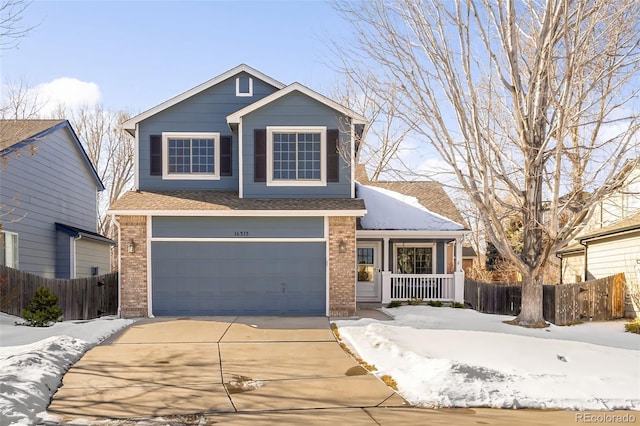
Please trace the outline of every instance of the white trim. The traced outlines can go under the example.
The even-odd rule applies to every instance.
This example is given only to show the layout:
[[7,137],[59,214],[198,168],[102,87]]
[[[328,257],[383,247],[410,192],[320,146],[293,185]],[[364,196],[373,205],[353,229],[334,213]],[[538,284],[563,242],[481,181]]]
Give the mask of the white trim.
[[[381,249],[382,242],[378,240],[374,241],[367,240],[365,241],[356,241],[356,276],[355,280],[356,284],[356,301],[365,302],[377,302],[382,300],[382,268],[381,264],[383,261],[381,257]],[[374,261],[373,265],[374,271],[374,286],[375,294],[372,296],[364,296],[362,295],[358,298],[357,288],[360,282],[358,279],[358,266],[360,265],[358,262],[358,248],[374,248]],[[364,284],[369,282],[361,282]]]
[[469,230],[449,231],[439,231],[405,230],[356,230],[356,238],[382,238],[386,237],[393,238],[437,238],[442,239],[446,238],[455,239],[459,237],[467,235],[470,231]]
[[325,215],[324,220],[324,230],[325,248],[326,270],[326,291],[325,289],[326,297],[326,302],[325,315],[328,317],[330,313],[330,265],[329,234],[329,217]]
[[[302,186],[306,187],[315,186],[326,186],[326,132],[327,130],[325,126],[266,126],[266,149],[267,173],[266,186]],[[320,133],[320,180],[283,180],[273,179],[273,133]],[[296,171],[298,163],[296,158]]]
[[283,88],[227,116],[227,121],[229,124],[238,123],[240,118],[268,104],[289,94],[294,91],[298,91],[327,106],[353,119],[356,124],[367,124],[367,119],[363,116],[308,88],[296,82]]
[[[220,132],[162,132],[162,179],[167,180],[220,180]],[[170,174],[168,170],[169,154],[168,141],[170,138],[199,139],[214,139],[214,152],[213,156],[214,164],[214,170],[213,174],[197,173],[180,173]]]
[[223,217],[227,216],[242,217],[268,217],[272,216],[283,217],[312,217],[335,216],[352,216],[361,217],[366,214],[367,210],[237,210],[230,209],[226,210],[109,210],[108,214],[128,216],[150,215],[157,216],[182,216]]
[[350,168],[351,180],[350,182],[351,198],[356,198],[355,183],[355,172],[357,165],[355,162],[355,127],[352,119],[350,125],[350,136],[351,140],[350,147]]
[[243,181],[244,183],[243,174],[243,130],[242,117],[240,120],[238,127],[238,175],[239,183],[238,188],[239,198],[242,199],[243,197]]
[[[425,273],[429,275],[437,274],[437,264],[436,260],[437,254],[437,248],[435,243],[428,243],[405,241],[394,243],[393,248],[393,258],[392,273],[397,274],[401,273],[397,271],[397,248],[431,248],[432,252],[432,273]],[[446,271],[446,264],[445,269]]]
[[[4,247],[0,246],[0,250],[4,250],[4,265],[16,269],[20,269],[20,237],[19,233],[15,232],[7,231],[0,231],[0,234],[4,234]],[[15,252],[16,256],[14,256],[12,252],[10,257],[14,260],[11,266],[7,265],[7,235],[12,235],[11,244],[11,250]],[[15,235],[15,241],[12,239]]]
[[187,99],[218,84],[239,73],[244,72],[249,74],[258,79],[263,81],[277,89],[283,89],[285,85],[245,64],[242,64],[217,76],[166,101],[146,111],[131,118],[123,123],[122,126],[125,130],[134,130],[134,125],[162,111]]
[[152,260],[151,251],[152,229],[152,216],[147,215],[146,220],[147,220],[146,239],[145,245],[147,250],[146,254],[147,260],[146,264],[147,284],[147,295],[148,313],[148,317],[154,318],[153,312],[152,293],[153,289],[152,280]]
[[135,190],[139,189],[139,174],[140,176],[139,165],[139,126],[136,122],[135,128],[134,155],[134,188]]
[[253,79],[252,77],[248,77],[249,81],[249,91],[247,92],[241,92],[240,89],[240,76],[236,77],[236,97],[252,97],[253,95]]
[[324,237],[318,237],[314,238],[310,237],[290,238],[277,238],[271,237],[259,238],[227,237],[158,237],[149,239],[152,242],[225,242],[245,242],[249,243],[262,242],[283,242],[287,243],[304,242],[323,242],[325,241]]

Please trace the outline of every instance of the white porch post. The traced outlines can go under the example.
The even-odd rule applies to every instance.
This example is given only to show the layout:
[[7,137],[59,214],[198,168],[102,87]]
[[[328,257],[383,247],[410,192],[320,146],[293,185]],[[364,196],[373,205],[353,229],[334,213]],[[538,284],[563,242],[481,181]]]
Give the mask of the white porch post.
[[391,302],[391,286],[389,266],[389,238],[384,236],[383,241],[383,262],[381,275],[382,281],[382,303],[387,303]]
[[455,248],[455,269],[454,276],[455,288],[454,301],[460,303],[464,303],[464,271],[462,267],[462,238],[460,237],[456,239]]

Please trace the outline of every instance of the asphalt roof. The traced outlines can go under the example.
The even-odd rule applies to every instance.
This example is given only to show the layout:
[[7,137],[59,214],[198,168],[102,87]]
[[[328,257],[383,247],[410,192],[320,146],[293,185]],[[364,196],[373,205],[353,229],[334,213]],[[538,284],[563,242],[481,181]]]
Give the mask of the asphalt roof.
[[4,120],[0,120],[0,150],[3,150],[12,146],[20,142],[35,136],[65,121],[60,119],[54,120]]
[[330,210],[366,210],[362,199],[340,198],[293,198],[261,199],[239,198],[238,192],[232,191],[190,190],[175,190],[173,191],[129,191],[111,205],[110,211],[176,211],[199,210],[235,210],[239,211],[246,210],[292,210],[297,211]]

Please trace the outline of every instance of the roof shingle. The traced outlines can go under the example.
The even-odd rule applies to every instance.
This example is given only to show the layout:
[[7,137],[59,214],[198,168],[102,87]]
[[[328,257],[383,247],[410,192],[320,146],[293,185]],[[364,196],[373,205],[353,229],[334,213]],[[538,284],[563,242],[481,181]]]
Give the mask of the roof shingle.
[[58,120],[0,120],[0,150],[3,150],[12,146],[20,142],[35,136],[44,131],[59,124],[65,120],[56,119]]
[[248,210],[292,210],[296,211],[331,210],[365,210],[364,200],[345,198],[341,199],[333,198],[327,198],[257,199],[239,198],[239,194],[233,191],[186,190],[177,190],[173,191],[129,191],[111,205],[110,211],[162,211],[235,210],[239,211]]

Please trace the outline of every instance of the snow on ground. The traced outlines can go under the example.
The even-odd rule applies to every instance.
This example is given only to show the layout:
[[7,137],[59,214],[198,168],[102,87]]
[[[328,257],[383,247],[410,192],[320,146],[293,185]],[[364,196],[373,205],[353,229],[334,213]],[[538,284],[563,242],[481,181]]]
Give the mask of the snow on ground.
[[46,410],[52,396],[61,384],[62,377],[69,367],[75,362],[89,349],[133,321],[108,317],[87,321],[67,321],[48,327],[31,327],[14,325],[23,322],[21,318],[0,313],[0,416],[3,424],[35,424],[38,414]]
[[427,407],[474,407],[597,410],[625,409],[640,410],[640,335],[625,332],[621,321],[582,324],[568,327],[550,326],[544,329],[530,329],[509,325],[502,322],[514,318],[509,316],[482,314],[472,310],[443,307],[405,306],[382,311],[394,317],[393,321],[378,321],[369,319],[336,321],[340,335],[364,360],[377,367],[376,375],[391,375],[397,381],[399,393],[412,404]]

